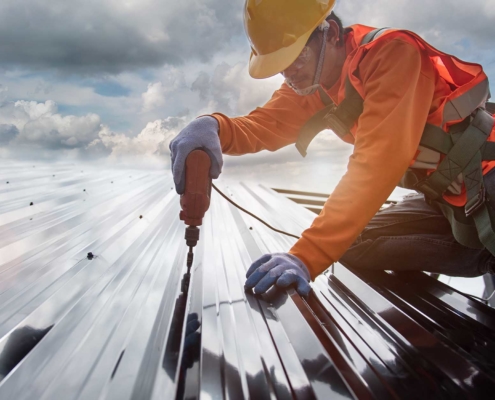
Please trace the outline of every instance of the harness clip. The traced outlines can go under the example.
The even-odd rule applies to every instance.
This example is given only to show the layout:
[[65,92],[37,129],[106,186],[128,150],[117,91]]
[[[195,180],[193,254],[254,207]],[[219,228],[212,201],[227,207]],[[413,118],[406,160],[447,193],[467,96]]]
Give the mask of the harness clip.
[[327,129],[330,129],[341,138],[342,138],[351,132],[343,122],[335,113],[337,110],[336,106],[335,108],[325,115],[324,119],[327,125]]
[[486,191],[484,187],[481,187],[481,188],[477,195],[467,202],[465,208],[465,214],[468,218],[469,217],[479,210],[486,200]]

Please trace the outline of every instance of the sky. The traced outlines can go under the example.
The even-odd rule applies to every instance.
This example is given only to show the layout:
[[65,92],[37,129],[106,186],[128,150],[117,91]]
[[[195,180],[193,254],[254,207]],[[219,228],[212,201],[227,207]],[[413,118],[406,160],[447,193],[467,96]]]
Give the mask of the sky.
[[[134,166],[168,168],[169,160],[168,142],[189,122],[197,116],[217,111],[231,116],[242,115],[265,103],[282,82],[281,76],[256,81],[248,76],[249,45],[244,32],[242,18],[243,0],[70,0],[1,0],[0,8],[0,159],[42,160],[49,162],[56,159],[83,162],[130,163]],[[346,26],[357,23],[378,27],[392,27],[413,30],[442,51],[483,65],[491,81],[491,91],[495,94],[495,0],[418,0],[414,1],[398,0],[340,0],[335,10]],[[324,132],[312,146],[308,158],[302,159],[292,145],[276,153],[263,153],[240,157],[226,157],[223,176],[239,180],[260,180],[270,186],[330,191],[343,173],[352,148],[342,143],[330,132]]]

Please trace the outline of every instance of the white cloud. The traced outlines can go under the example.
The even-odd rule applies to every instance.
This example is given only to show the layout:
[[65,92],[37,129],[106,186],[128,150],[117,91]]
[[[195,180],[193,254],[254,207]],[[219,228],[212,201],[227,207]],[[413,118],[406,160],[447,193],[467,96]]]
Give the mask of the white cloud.
[[57,106],[53,101],[49,100],[43,103],[22,100],[0,104],[0,124],[3,140],[0,140],[0,144],[5,147],[10,155],[19,155],[25,153],[26,156],[43,158],[57,154],[69,154],[72,156],[84,153],[84,149],[97,137],[102,125],[99,116],[91,113],[84,116],[63,116],[58,113]]
[[166,94],[168,90],[163,86],[162,82],[149,83],[148,86],[147,91],[142,94],[143,104],[143,112],[147,112],[152,111],[159,107],[161,107],[165,104],[166,98]]
[[152,162],[157,159],[163,162],[168,159],[169,151],[168,147],[170,142],[180,131],[185,126],[186,122],[185,117],[169,117],[165,119],[149,122],[146,126],[136,137],[132,138],[122,134],[112,132],[107,128],[102,129],[99,133],[99,137],[90,144],[89,149],[95,149],[103,147],[110,151],[109,159],[114,160],[133,159],[138,158],[143,161],[148,162]]
[[279,88],[283,81],[282,75],[262,80],[256,80],[250,77],[248,71],[247,64],[239,63],[231,66],[226,63],[222,63],[216,67],[211,76],[205,72],[201,72],[193,83],[191,89],[198,92],[201,99],[209,102],[198,114],[217,112],[221,112],[231,115],[241,115],[246,114],[269,100],[275,90]]

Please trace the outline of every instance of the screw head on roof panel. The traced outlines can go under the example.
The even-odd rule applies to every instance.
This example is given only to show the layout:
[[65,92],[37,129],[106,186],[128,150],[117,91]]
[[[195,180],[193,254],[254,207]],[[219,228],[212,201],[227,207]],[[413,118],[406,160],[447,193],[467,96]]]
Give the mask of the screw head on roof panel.
[[88,252],[87,257],[88,260],[92,260],[94,257],[93,253],[92,252]]
[[7,181],[6,184],[9,184],[9,181]]
[[30,202],[30,206],[33,206],[35,204],[32,202]]
[[144,217],[141,215],[140,214],[139,219],[142,219]]

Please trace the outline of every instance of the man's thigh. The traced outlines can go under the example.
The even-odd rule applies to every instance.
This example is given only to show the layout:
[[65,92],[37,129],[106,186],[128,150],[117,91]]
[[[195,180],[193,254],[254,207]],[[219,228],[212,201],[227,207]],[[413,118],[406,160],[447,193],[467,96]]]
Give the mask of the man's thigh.
[[425,202],[423,195],[412,195],[406,197],[403,201],[379,212],[374,216],[355,242],[340,260],[344,264],[356,268],[383,270],[417,270],[433,272],[456,276],[477,276],[493,271],[494,258],[486,249],[472,249],[461,245],[454,239],[449,222],[440,211]]

